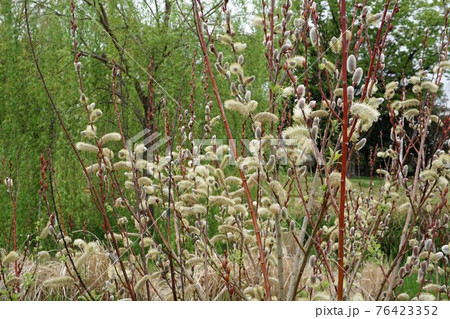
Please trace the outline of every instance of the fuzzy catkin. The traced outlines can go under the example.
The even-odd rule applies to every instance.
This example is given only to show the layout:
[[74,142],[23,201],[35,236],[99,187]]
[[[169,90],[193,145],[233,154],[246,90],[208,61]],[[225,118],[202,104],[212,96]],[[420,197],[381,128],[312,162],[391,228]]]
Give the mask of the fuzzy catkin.
[[316,27],[312,27],[310,30],[309,36],[310,35],[311,44],[315,47],[317,46],[318,42],[318,33]]
[[226,197],[222,196],[210,196],[209,199],[209,205],[214,206],[214,205],[225,206],[231,206],[235,203],[232,200]]
[[237,112],[244,116],[247,116],[249,112],[246,106],[242,103],[238,101],[234,100],[226,100],[224,103],[224,107],[229,110]]
[[354,73],[357,67],[356,57],[353,55],[349,55],[347,61],[347,69],[349,73]]
[[107,142],[112,142],[121,141],[122,137],[119,133],[113,132],[112,133],[108,133],[102,136],[101,140],[100,140],[102,144],[109,143]]
[[260,112],[254,116],[254,120],[255,122],[259,122],[262,124],[266,122],[273,123],[279,122],[278,121],[278,116],[275,115],[275,114],[268,112]]
[[281,184],[277,181],[273,181],[269,183],[269,186],[270,188],[278,198],[281,204],[285,202],[287,198],[287,194],[285,190]]
[[150,279],[149,275],[146,275],[144,276],[136,283],[135,288],[135,292],[139,292],[144,286],[149,279]]
[[68,287],[72,286],[75,282],[75,281],[72,277],[66,276],[62,276],[64,277],[58,277],[49,279],[43,282],[43,284],[45,287],[52,288],[57,288]]
[[18,252],[12,251],[9,253],[3,258],[2,263],[3,264],[8,264],[17,261],[19,257],[17,253]]
[[424,89],[430,92],[431,93],[435,93],[439,90],[439,86],[438,85],[434,83],[429,81],[424,81],[426,82],[422,82],[421,87],[423,91]]
[[75,268],[78,269],[84,265],[85,265],[92,255],[92,251],[88,248],[76,261],[75,264]]
[[365,145],[367,141],[367,140],[368,139],[364,138],[362,139],[355,145],[355,149],[358,151],[362,149]]
[[363,74],[363,69],[360,67],[358,67],[353,74],[352,78],[352,82],[356,85],[360,85],[359,84],[361,81]]
[[84,151],[97,154],[99,151],[98,147],[95,146],[91,144],[82,142],[78,142],[76,145],[76,148],[81,151]]

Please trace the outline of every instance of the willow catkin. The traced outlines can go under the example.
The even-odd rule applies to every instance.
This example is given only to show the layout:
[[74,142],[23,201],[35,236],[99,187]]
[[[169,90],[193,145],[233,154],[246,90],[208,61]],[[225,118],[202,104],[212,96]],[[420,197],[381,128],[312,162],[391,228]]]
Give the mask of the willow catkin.
[[232,63],[229,68],[231,74],[239,75],[243,75],[243,69],[241,65],[242,64],[236,63]]
[[439,86],[438,85],[434,83],[429,81],[424,81],[426,82],[422,82],[421,86],[422,90],[424,89],[430,92],[431,93],[435,93],[439,90]]
[[12,277],[6,280],[6,286],[11,286],[20,284],[22,281],[23,280],[19,277],[14,277],[16,276]]
[[84,130],[80,132],[81,136],[88,138],[95,138],[96,136],[97,130],[95,126],[93,125],[88,125],[85,130]]
[[329,43],[330,46],[332,51],[334,54],[338,54],[342,49],[342,43],[341,39],[337,39],[336,37],[332,37],[332,38]]
[[284,88],[282,94],[283,97],[289,97],[295,95],[295,89],[293,87],[289,86],[289,87]]
[[362,149],[365,145],[367,141],[367,140],[368,139],[364,138],[362,139],[356,143],[355,148],[358,151]]
[[408,301],[409,299],[409,295],[406,293],[402,293],[398,295],[396,299],[398,301]]
[[[132,163],[128,161],[120,161],[115,163],[114,162],[113,166],[115,170],[124,170],[131,171],[132,167]],[[126,173],[124,174],[131,174],[126,176],[133,179],[133,174],[131,173]],[[134,184],[132,181],[131,183],[134,185]],[[129,182],[131,181],[126,181]]]
[[269,183],[269,186],[270,188],[278,198],[281,204],[285,202],[287,198],[287,194],[285,190],[281,184],[277,181],[273,181]]
[[429,238],[425,241],[424,248],[425,250],[429,251],[431,249],[432,245],[433,242],[431,238]]
[[95,109],[91,112],[90,117],[90,122],[94,123],[95,122],[103,115],[102,111],[99,109]]
[[8,264],[17,261],[19,257],[18,253],[14,251],[12,251],[6,255],[2,260],[2,264]]
[[442,252],[446,255],[450,255],[450,250],[449,245],[445,245],[441,247]]
[[234,205],[234,204],[233,200],[223,196],[210,196],[209,199],[209,205],[214,206],[214,205],[225,206],[230,206]]
[[275,155],[271,154],[268,161],[267,162],[265,166],[266,166],[266,170],[269,172],[271,172],[275,167],[276,160],[275,159]]
[[358,67],[354,72],[352,77],[352,81],[355,85],[359,85],[359,84],[361,81],[363,74],[363,69],[360,67]]
[[358,116],[362,122],[367,123],[368,127],[366,128],[368,129],[372,126],[373,122],[377,121],[380,115],[379,111],[366,104],[360,103],[353,103],[350,109],[350,113],[353,115]]
[[278,116],[275,115],[275,114],[268,112],[260,112],[254,116],[254,120],[255,122],[259,122],[262,124],[266,122],[273,123],[279,122],[278,121]]
[[315,47],[317,46],[318,42],[318,34],[317,29],[316,27],[312,27],[310,30],[309,37],[310,35],[311,44]]
[[50,255],[48,251],[39,251],[41,252],[37,252],[39,253],[37,254],[40,261],[45,261],[49,259],[50,259]]
[[419,297],[419,301],[435,301],[436,299],[436,298],[433,294],[427,293],[422,293]]
[[232,111],[237,112],[244,116],[248,116],[249,111],[248,110],[246,106],[242,103],[238,101],[234,100],[226,100],[224,103],[224,107],[229,110]]
[[315,255],[311,255],[309,259],[309,265],[312,269],[313,268],[316,266],[317,261],[317,257]]
[[356,57],[353,55],[349,55],[347,61],[347,71],[350,73],[354,73],[357,67]]
[[354,97],[354,87],[352,86],[348,86],[347,89],[347,96],[349,101],[353,101]]
[[234,226],[228,225],[220,225],[218,228],[219,232],[222,233],[236,233],[240,234],[241,232],[239,228]]
[[76,145],[76,148],[81,151],[84,151],[97,154],[99,151],[98,147],[91,144],[82,142],[78,142]]
[[204,258],[200,257],[195,257],[188,259],[186,262],[186,266],[191,267],[193,267],[200,264],[204,262]]
[[239,53],[240,52],[244,51],[246,49],[247,45],[246,43],[237,42],[235,43],[234,44],[235,51]]
[[87,247],[87,248],[84,252],[75,262],[75,268],[78,269],[86,264],[88,260],[89,260],[93,253],[92,249],[89,248],[91,247]]
[[401,102],[401,106],[405,108],[413,107],[418,106],[420,105],[420,101],[417,99],[408,99],[406,100]]
[[328,111],[327,111],[323,109],[319,109],[321,110],[316,110],[311,112],[310,115],[310,117],[314,118],[318,118],[327,117],[329,115]]
[[149,279],[150,279],[149,275],[146,275],[144,276],[136,283],[135,288],[135,292],[140,292],[140,291],[144,286]]
[[110,142],[112,142],[121,141],[122,137],[121,134],[114,132],[110,133],[108,133],[102,136],[102,137],[100,140],[101,143],[104,144]]
[[281,206],[277,203],[273,203],[270,207],[270,211],[273,215],[277,215],[281,213]]
[[318,130],[318,126],[313,126],[311,130],[311,136],[314,141],[317,137]]
[[72,286],[75,282],[75,281],[72,277],[66,276],[62,276],[64,277],[58,277],[49,279],[43,282],[44,287],[53,288],[57,288],[68,287]]

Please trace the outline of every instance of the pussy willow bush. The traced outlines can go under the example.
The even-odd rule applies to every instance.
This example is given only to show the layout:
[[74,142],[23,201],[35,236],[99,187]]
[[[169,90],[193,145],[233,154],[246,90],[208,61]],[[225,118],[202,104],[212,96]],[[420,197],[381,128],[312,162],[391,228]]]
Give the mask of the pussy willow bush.
[[[119,109],[120,101],[116,87],[120,70],[117,65],[112,69],[111,80],[117,132],[107,132],[95,123],[104,114],[85,93],[76,39],[76,7],[72,1],[72,28],[75,56],[75,72],[80,84],[80,101],[86,111],[86,129],[72,138],[58,118],[80,162],[90,196],[103,219],[104,237],[88,241],[89,224],[82,232],[67,233],[65,222],[60,219],[55,199],[50,153],[41,157],[41,200],[46,224],[37,238],[29,238],[22,250],[16,243],[16,229],[12,230],[14,250],[0,250],[0,295],[2,299],[40,300],[51,299],[78,300],[336,300],[341,289],[346,300],[449,300],[449,222],[447,197],[450,176],[449,121],[434,114],[433,109],[444,72],[449,69],[447,20],[449,12],[445,6],[441,43],[433,70],[425,70],[419,60],[416,74],[402,76],[401,81],[385,83],[383,72],[388,35],[399,8],[396,1],[379,12],[372,12],[362,4],[356,4],[346,19],[345,4],[341,2],[341,36],[323,44],[315,1],[305,0],[299,13],[291,11],[291,1],[286,1],[279,12],[263,1],[263,16],[254,18],[253,25],[262,30],[268,72],[266,101],[252,100],[252,82],[259,76],[245,66],[245,52],[254,49],[238,41],[233,26],[233,14],[225,2],[222,7],[221,25],[205,20],[203,4],[193,0],[194,20],[203,56],[205,102],[191,100],[189,106],[177,105],[176,116],[170,120],[166,112],[164,132],[167,139],[164,147],[155,147],[157,141],[131,144],[124,136]],[[367,133],[379,119],[381,112],[388,112],[391,135],[370,152],[371,179],[367,188],[345,178],[345,168],[351,164],[358,166],[360,152],[365,146]],[[379,245],[397,228],[397,245],[390,256],[383,253]],[[3,189],[14,204],[18,199],[13,179],[6,175]],[[371,59],[367,70],[357,66],[361,46],[367,46]],[[242,132],[230,132],[226,116],[236,113],[242,123]],[[218,140],[213,132],[223,124],[229,136],[239,139],[239,143]],[[415,295],[401,287],[405,280],[414,280],[419,288]],[[321,100],[312,100],[310,83],[317,78]],[[54,238],[54,252],[42,250],[40,244],[44,238]],[[339,281],[339,237],[342,241],[343,283]],[[228,81],[229,91],[219,92],[215,81]],[[193,127],[198,124],[205,128],[202,136],[195,136]],[[378,30],[376,39],[366,38],[370,27]],[[319,64],[317,74],[310,74],[309,65]],[[434,132],[434,145],[426,145],[430,132]],[[381,179],[381,187],[374,187],[374,177]],[[316,60],[306,53],[310,50],[317,53]],[[156,111],[150,107],[148,116],[152,119]],[[149,126],[149,133],[156,133],[156,126]]]

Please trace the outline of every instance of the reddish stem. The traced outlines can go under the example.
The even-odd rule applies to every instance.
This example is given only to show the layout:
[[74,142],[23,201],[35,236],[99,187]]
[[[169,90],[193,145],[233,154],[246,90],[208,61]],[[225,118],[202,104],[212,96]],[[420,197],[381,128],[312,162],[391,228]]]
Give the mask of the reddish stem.
[[[197,1],[193,0],[194,11],[199,40],[203,53],[205,65],[209,75],[211,83],[219,108],[229,141],[233,156],[236,161],[238,159],[238,155],[236,147],[227,119],[224,109],[212,70],[205,41],[203,37],[203,32],[200,18],[197,6]],[[253,225],[255,230],[255,234],[259,251],[261,266],[264,279],[264,282],[267,300],[271,300],[271,296],[268,275],[265,263],[264,252],[256,214],[253,205],[253,201],[251,197],[249,189],[244,173],[238,165],[239,173],[242,181],[242,185],[244,189],[247,199],[252,218]]]
[[338,254],[338,287],[337,292],[338,294],[337,299],[341,302],[343,299],[344,271],[344,243],[345,225],[344,214],[345,210],[346,188],[347,159],[348,147],[348,117],[349,109],[347,93],[347,59],[348,53],[347,36],[346,32],[347,28],[346,9],[346,4],[345,0],[340,0],[340,12],[342,41],[342,63],[343,97],[343,117],[342,140],[343,138],[342,151],[341,178],[340,195],[339,220],[339,231]]

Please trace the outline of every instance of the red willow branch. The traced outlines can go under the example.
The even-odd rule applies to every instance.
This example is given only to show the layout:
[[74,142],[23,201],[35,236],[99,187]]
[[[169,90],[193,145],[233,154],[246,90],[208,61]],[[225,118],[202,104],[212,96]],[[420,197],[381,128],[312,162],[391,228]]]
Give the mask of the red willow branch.
[[[102,214],[106,225],[112,236],[111,227],[98,194],[93,184],[92,180],[80,155],[63,121],[58,109],[48,88],[44,77],[39,65],[36,55],[30,29],[27,3],[25,0],[25,14],[27,30],[27,33],[34,62],[43,86],[46,92],[47,96],[68,141],[82,167],[84,173],[87,179],[91,193],[95,204]],[[73,268],[77,275],[78,279],[88,295],[93,300],[94,300],[88,288],[77,271],[73,261],[69,252],[67,252]],[[127,287],[130,292],[132,299],[136,299],[134,293],[130,284],[128,282]],[[118,247],[115,243],[116,253],[118,253]],[[125,274],[122,261],[121,262],[122,269]],[[64,234],[61,232],[62,238],[64,238]]]
[[[217,86],[208,55],[208,51],[203,36],[202,24],[198,10],[197,0],[193,0],[193,5],[194,15],[198,36],[203,54],[205,65],[208,72],[211,83],[219,108],[229,141],[232,153],[235,160],[237,161],[238,155],[236,147],[227,119],[224,108]],[[244,191],[246,195],[251,215],[256,237],[260,258],[261,267],[263,275],[266,294],[266,299],[271,300],[270,288],[267,270],[265,262],[264,251],[256,213],[253,206],[253,203],[250,192],[245,175],[241,168],[238,165],[238,170],[241,178]]]
[[[69,141],[87,176],[88,175],[86,169],[80,156],[71,138],[69,133],[66,128],[63,121],[46,84],[46,82],[39,65],[32,40],[30,28],[29,23],[29,19],[27,1],[25,0],[24,4],[27,32],[28,37],[33,58],[35,65],[44,88],[51,104],[65,133],[65,134]],[[62,229],[60,229],[64,245],[68,253],[68,256],[80,283],[85,290],[89,297],[93,300],[94,299],[80,275],[76,269],[74,262],[71,256],[66,243],[64,234],[62,233]]]
[[[376,56],[378,52],[381,54],[382,47],[379,47],[379,44],[381,37],[382,30],[384,25],[387,12],[388,8],[389,8],[390,0],[387,0],[385,6],[380,26],[378,30],[376,41],[372,54],[372,56],[370,62],[369,70],[367,76],[364,86],[360,101],[363,101],[366,96],[367,93],[369,88],[368,88],[370,80],[372,77],[372,72],[376,72],[376,70],[374,70],[374,65]],[[368,44],[368,47],[370,51],[370,44]],[[344,3],[344,7],[345,9],[345,5]],[[368,36],[367,39],[369,39]]]
[[338,280],[337,301],[343,301],[344,272],[344,245],[345,223],[344,218],[346,194],[347,155],[349,142],[347,133],[348,127],[349,107],[347,93],[347,58],[348,54],[347,33],[346,3],[345,0],[340,0],[340,13],[342,42],[342,76],[343,86],[342,84],[343,92],[343,110],[342,147],[342,156],[341,175],[340,196],[339,219],[338,257]]

